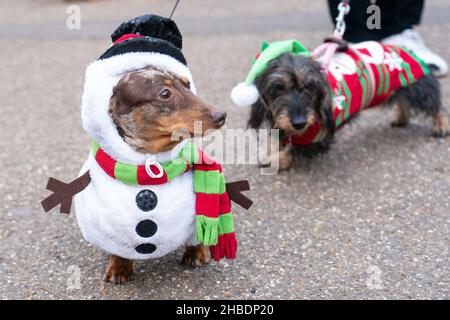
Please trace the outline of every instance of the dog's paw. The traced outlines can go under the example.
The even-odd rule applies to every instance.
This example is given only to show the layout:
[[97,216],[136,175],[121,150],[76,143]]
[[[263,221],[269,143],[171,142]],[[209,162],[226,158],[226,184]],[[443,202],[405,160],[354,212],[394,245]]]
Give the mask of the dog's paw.
[[190,266],[195,268],[204,265],[208,264],[211,260],[209,253],[208,247],[204,245],[200,245],[196,246],[187,246],[183,255],[181,262],[182,265],[185,265]]
[[438,138],[442,138],[450,135],[450,128],[448,127],[433,127],[432,134],[433,137]]
[[105,275],[105,281],[108,282],[116,284],[124,284],[130,280],[131,278],[132,273],[133,273],[131,269],[124,266],[117,267],[113,266],[114,267],[108,267],[108,268]]
[[439,113],[433,120],[433,124],[432,135],[433,137],[440,138],[445,137],[450,135],[450,125],[448,120],[446,116],[445,116],[441,113]]
[[133,273],[133,265],[131,260],[124,259],[116,256],[111,256],[105,275],[104,280],[111,283],[118,284],[124,284],[130,280]]
[[276,161],[277,159],[275,158],[278,158],[279,164],[279,170],[286,170],[290,169],[293,163],[294,158],[292,154],[287,150],[283,150],[278,153],[278,157],[277,155],[273,156],[276,157],[271,161]]
[[408,121],[404,119],[396,119],[392,121],[391,124],[392,127],[404,127],[408,125],[409,121]]
[[293,163],[294,158],[292,154],[288,151],[283,150],[275,154],[272,154],[269,161],[262,164],[260,162],[259,166],[264,168],[271,167],[278,167],[278,170],[281,171],[290,169]]

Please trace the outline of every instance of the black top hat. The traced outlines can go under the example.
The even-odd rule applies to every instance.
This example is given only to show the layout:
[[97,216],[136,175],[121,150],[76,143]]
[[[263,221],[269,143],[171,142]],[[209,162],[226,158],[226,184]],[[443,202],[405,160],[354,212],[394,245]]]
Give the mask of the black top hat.
[[169,55],[185,65],[186,65],[186,60],[181,51],[182,47],[182,36],[177,26],[173,20],[156,15],[148,14],[130,20],[123,23],[112,33],[111,38],[113,42],[113,46],[100,56],[99,59],[106,59],[118,55],[133,52],[154,52]]

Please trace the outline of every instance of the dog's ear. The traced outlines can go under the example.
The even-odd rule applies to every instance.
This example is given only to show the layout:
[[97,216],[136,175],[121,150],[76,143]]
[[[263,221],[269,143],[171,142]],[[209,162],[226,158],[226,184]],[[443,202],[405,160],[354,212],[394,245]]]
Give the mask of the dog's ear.
[[260,127],[267,116],[267,111],[265,107],[260,98],[258,101],[251,106],[250,117],[248,121],[248,127],[251,128],[256,129]]
[[324,126],[328,129],[330,133],[334,133],[335,129],[335,122],[334,124],[333,115],[330,106],[331,105],[330,98],[328,93],[329,89],[328,85],[327,84],[324,88],[323,94],[319,100],[318,110],[315,111],[319,113],[319,114],[321,118],[323,126]]

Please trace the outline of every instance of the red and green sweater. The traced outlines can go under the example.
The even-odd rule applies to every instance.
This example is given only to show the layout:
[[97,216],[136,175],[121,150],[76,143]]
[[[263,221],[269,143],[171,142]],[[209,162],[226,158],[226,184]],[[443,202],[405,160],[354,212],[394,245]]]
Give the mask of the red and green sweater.
[[[367,41],[352,46],[360,53],[372,70],[374,77],[374,83],[370,82],[369,72],[356,54],[350,51],[337,53],[334,57],[327,72],[327,77],[330,87],[330,104],[336,129],[340,128],[351,116],[364,109],[379,105],[387,101],[396,90],[410,85],[430,72],[425,63],[411,52],[394,46],[383,45],[379,42]],[[322,124],[318,121],[302,135],[290,137],[291,144],[304,146],[320,142],[326,135],[326,131],[322,129]],[[369,99],[371,90],[374,92],[373,99]]]

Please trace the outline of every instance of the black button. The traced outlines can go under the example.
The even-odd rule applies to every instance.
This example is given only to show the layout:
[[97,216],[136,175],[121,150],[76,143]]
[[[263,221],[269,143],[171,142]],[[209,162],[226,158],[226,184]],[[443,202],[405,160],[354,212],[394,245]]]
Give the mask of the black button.
[[141,254],[148,254],[152,253],[156,250],[156,246],[150,243],[145,243],[140,245],[135,248],[136,251]]
[[157,231],[157,224],[151,220],[144,220],[142,221],[141,221],[137,224],[136,229],[137,234],[142,237],[150,237],[154,235]]
[[136,203],[139,209],[146,212],[152,210],[156,207],[158,200],[156,195],[153,191],[149,190],[142,190],[137,194],[136,199]]

